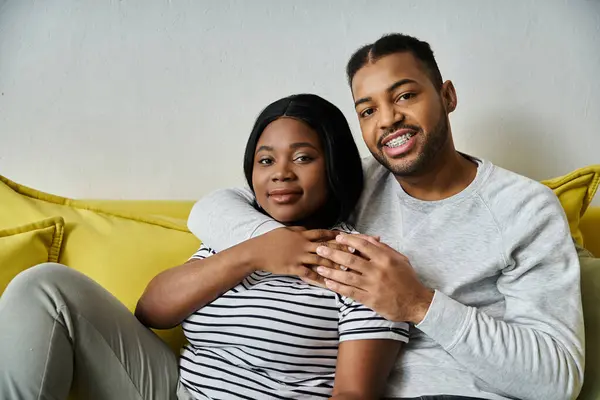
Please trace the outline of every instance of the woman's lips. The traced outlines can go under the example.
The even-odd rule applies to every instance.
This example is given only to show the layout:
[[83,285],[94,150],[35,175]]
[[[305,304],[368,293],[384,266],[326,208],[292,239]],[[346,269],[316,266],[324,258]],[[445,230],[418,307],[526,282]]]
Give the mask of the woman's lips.
[[293,189],[274,189],[276,190],[269,191],[268,195],[271,200],[278,204],[288,204],[296,202],[302,195],[302,191]]

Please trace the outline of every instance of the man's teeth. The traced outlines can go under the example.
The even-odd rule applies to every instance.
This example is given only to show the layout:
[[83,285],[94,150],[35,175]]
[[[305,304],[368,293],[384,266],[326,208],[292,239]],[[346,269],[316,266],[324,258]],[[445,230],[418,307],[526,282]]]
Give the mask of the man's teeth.
[[414,137],[414,133],[407,133],[403,135],[402,135],[391,140],[386,143],[387,148],[388,147],[393,148],[401,146],[407,142],[413,135]]

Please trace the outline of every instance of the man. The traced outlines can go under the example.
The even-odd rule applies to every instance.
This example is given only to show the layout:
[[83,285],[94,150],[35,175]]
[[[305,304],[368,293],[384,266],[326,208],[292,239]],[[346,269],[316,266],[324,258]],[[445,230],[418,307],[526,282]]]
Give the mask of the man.
[[[551,191],[538,183],[455,150],[448,115],[456,109],[457,97],[451,80],[443,82],[429,44],[409,36],[394,33],[358,50],[348,62],[347,72],[363,137],[373,157],[364,163],[366,186],[353,222],[359,233],[380,236],[380,241],[351,235],[337,236],[339,244],[355,249],[354,254],[323,246],[316,253],[346,268],[339,270],[317,267],[329,288],[365,304],[388,319],[412,323],[411,342],[402,350],[385,396],[396,398],[448,395],[490,399],[576,399],[582,385],[584,360],[584,334],[579,282],[579,264],[562,208]],[[252,192],[230,189],[213,193],[197,203],[189,219],[190,229],[218,251],[260,234],[270,235],[281,253],[265,256],[285,258],[289,249],[307,242],[305,233],[284,228],[252,208]]]

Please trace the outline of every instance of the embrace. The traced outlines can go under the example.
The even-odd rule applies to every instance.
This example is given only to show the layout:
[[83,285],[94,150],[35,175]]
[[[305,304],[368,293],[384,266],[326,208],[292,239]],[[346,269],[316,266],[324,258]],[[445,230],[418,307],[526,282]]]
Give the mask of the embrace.
[[[449,117],[457,105],[457,94],[451,80],[443,80],[429,44],[404,34],[390,34],[357,50],[349,60],[346,72],[363,138],[372,156],[362,160],[343,113],[334,105],[315,94],[293,94],[265,106],[250,131],[242,165],[249,188],[218,190],[195,203],[187,226],[203,243],[186,263],[163,272],[150,281],[133,315],[115,298],[86,276],[59,264],[42,264],[17,275],[0,298],[0,399],[66,399],[74,385],[85,399],[333,399],[338,400],[395,399],[575,399],[583,386],[584,340],[579,261],[562,207],[550,188],[455,149]],[[188,342],[178,358],[149,328],[165,329],[182,324]]]

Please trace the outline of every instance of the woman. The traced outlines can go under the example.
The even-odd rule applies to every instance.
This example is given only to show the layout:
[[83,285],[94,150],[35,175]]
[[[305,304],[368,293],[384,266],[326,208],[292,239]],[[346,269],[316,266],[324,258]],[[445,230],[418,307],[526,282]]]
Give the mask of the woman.
[[[250,399],[328,398],[332,393],[351,394],[356,398],[365,399],[379,397],[402,342],[406,340],[406,325],[386,321],[364,306],[301,280],[299,270],[291,271],[284,265],[266,266],[260,264],[261,254],[253,254],[258,247],[247,242],[216,254],[205,243],[187,264],[164,272],[153,280],[140,300],[135,314],[148,325],[160,328],[174,326],[186,318],[183,325],[189,343],[183,351],[180,362],[181,383],[197,398],[228,398]],[[259,115],[246,146],[244,167],[247,183],[254,193],[257,207],[280,223],[308,228],[330,228],[345,221],[353,209],[362,189],[362,172],[359,154],[344,116],[334,105],[315,95],[295,95],[274,102]],[[340,342],[339,361],[336,369],[337,349]]]
[[[157,328],[167,328],[182,323],[190,343],[183,351],[178,370],[176,358],[152,332],[146,329],[113,297],[96,284],[77,272],[56,264],[32,268],[15,278],[0,300],[0,343],[10,344],[10,350],[0,363],[0,399],[38,398],[65,399],[74,380],[85,399],[172,398],[186,399],[199,398],[310,398],[365,399],[378,397],[397,355],[400,342],[406,340],[406,325],[388,322],[363,306],[303,281],[297,276],[310,277],[311,270],[303,265],[276,265],[265,261],[265,251],[258,255],[253,249],[272,245],[267,234],[216,254],[204,245],[186,264],[159,274],[150,284],[138,304],[136,315],[144,324]],[[280,222],[306,228],[329,228],[345,220],[358,200],[362,186],[360,159],[345,118],[335,106],[315,95],[298,95],[279,100],[265,109],[256,122],[247,146],[244,167],[248,183],[255,193],[257,206]],[[306,265],[326,264],[317,255],[307,252]]]

